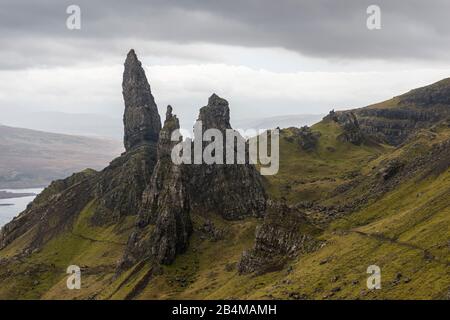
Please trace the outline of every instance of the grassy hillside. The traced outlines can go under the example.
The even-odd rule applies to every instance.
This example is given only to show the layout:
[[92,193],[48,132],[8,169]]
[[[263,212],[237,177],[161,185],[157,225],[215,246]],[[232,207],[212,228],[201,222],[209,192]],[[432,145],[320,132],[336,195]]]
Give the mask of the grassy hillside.
[[[121,257],[136,216],[130,216],[116,224],[104,227],[92,226],[89,219],[96,205],[95,201],[90,202],[79,215],[72,227],[27,258],[16,257],[12,260],[6,260],[21,252],[27,233],[0,252],[6,267],[0,268],[0,298],[28,298],[165,299],[211,299],[215,298],[264,299],[385,299],[444,299],[449,297],[450,281],[449,267],[450,259],[448,243],[450,234],[450,169],[441,162],[427,164],[426,158],[437,146],[450,140],[450,127],[447,122],[419,132],[399,148],[368,142],[358,146],[337,139],[343,129],[333,121],[323,121],[312,127],[313,132],[320,132],[317,146],[308,152],[299,147],[294,128],[282,130],[280,144],[280,171],[278,175],[266,178],[265,183],[271,199],[285,201],[290,205],[302,205],[308,216],[309,222],[320,227],[318,238],[325,243],[319,250],[291,259],[282,270],[258,275],[239,275],[235,268],[243,251],[253,246],[256,228],[263,221],[253,218],[237,221],[226,221],[215,215],[193,215],[194,232],[187,252],[178,256],[172,265],[155,268],[143,261],[115,278],[116,262]],[[82,267],[82,290],[67,291],[65,269],[73,263]],[[366,285],[368,265],[377,265],[381,268],[382,290],[368,291]],[[407,170],[400,170],[394,177],[380,183],[380,175],[393,160],[402,162]],[[337,207],[346,208],[331,221],[324,223],[321,217]],[[214,236],[204,230],[207,223],[213,223],[216,232]],[[433,158],[446,159],[445,153]],[[354,199],[363,199],[355,205]]]
[[341,127],[333,121],[321,121],[312,127],[312,131],[321,133],[317,145],[313,150],[307,151],[303,150],[295,140],[290,139],[294,134],[294,127],[282,130],[280,138],[280,168],[278,174],[271,176],[267,176],[266,183],[267,189],[272,197],[276,199],[285,198],[289,202],[294,203],[300,201],[315,201],[326,198],[328,193],[338,186],[360,174],[369,161],[376,158],[391,148],[385,145],[365,144],[359,146],[349,143],[340,141],[336,138],[342,133]]

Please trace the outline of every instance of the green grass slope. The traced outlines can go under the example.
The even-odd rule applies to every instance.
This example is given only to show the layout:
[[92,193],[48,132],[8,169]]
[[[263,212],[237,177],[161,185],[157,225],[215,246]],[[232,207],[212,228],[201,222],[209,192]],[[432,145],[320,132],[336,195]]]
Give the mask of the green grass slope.
[[[289,299],[443,299],[449,298],[450,280],[449,266],[450,212],[450,172],[448,166],[437,170],[424,165],[404,176],[389,188],[371,198],[377,188],[378,170],[394,159],[415,164],[414,159],[426,156],[435,145],[450,140],[450,127],[446,124],[422,131],[405,144],[397,148],[369,143],[358,146],[336,139],[342,133],[340,127],[332,121],[323,121],[313,126],[312,130],[322,133],[314,150],[305,151],[292,139],[293,129],[282,129],[280,144],[280,171],[276,176],[266,177],[264,181],[271,199],[285,201],[289,204],[310,203],[320,206],[344,205],[361,196],[367,196],[367,200],[330,222],[320,224],[321,232],[317,237],[325,243],[319,250],[293,258],[282,270],[261,275],[238,275],[236,267],[243,251],[253,246],[256,228],[263,221],[253,218],[237,221],[226,221],[215,215],[193,215],[194,232],[187,252],[178,256],[172,265],[153,268],[143,261],[118,277],[114,276],[116,263],[121,257],[134,222],[134,216],[107,227],[94,227],[88,222],[96,203],[90,202],[79,215],[72,228],[46,244],[43,249],[26,258],[15,258],[0,269],[0,298],[83,299]],[[82,290],[70,290],[66,288],[66,268],[72,264],[82,266]],[[381,267],[382,288],[378,290],[367,290],[367,268],[370,264]],[[0,252],[0,259],[9,258],[20,252],[24,238],[20,238]],[[221,236],[214,239],[202,231],[206,221],[212,221]]]
[[293,134],[292,129],[285,129],[280,132],[280,168],[277,174],[266,178],[266,187],[270,195],[275,199],[285,198],[289,202],[293,203],[301,201],[317,201],[328,197],[328,193],[334,190],[337,186],[350,180],[361,173],[369,161],[378,157],[391,148],[383,145],[365,145],[357,146],[350,143],[340,141],[336,138],[343,132],[341,128],[335,121],[322,121],[311,127],[313,132],[321,132],[317,147],[309,151],[303,151],[295,141],[289,141]]

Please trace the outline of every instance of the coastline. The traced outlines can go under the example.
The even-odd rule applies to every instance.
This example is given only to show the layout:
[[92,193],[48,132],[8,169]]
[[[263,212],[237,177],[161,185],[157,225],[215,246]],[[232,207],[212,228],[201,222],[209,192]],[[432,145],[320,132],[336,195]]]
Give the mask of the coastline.
[[7,191],[0,191],[0,199],[6,199],[21,198],[25,197],[34,196],[37,194],[35,193],[15,193]]

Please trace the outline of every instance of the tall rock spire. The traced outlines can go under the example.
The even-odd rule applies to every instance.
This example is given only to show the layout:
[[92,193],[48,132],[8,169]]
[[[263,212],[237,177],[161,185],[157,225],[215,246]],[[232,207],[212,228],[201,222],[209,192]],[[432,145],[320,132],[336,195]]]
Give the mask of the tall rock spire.
[[192,224],[190,216],[189,199],[186,191],[185,174],[185,166],[173,164],[170,156],[172,149],[178,142],[170,140],[173,131],[179,129],[179,122],[177,116],[172,114],[172,107],[168,105],[165,122],[160,134],[158,145],[158,161],[155,167],[149,184],[143,194],[141,207],[135,230],[130,236],[124,256],[118,268],[123,269],[135,263],[140,259],[152,259],[158,263],[167,264],[172,263],[177,254],[184,252],[187,248],[192,230]]
[[147,143],[157,143],[161,126],[161,121],[156,104],[146,77],[145,72],[133,49],[131,49],[127,56],[124,66],[123,80],[122,84],[123,92],[123,96],[125,104],[124,120],[124,144],[127,152],[137,146]]

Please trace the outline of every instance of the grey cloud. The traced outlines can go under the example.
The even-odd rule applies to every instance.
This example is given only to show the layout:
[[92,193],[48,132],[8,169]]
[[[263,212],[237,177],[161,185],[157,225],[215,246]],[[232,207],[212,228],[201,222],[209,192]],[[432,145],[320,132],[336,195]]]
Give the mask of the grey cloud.
[[[288,0],[275,1],[271,0],[202,0],[98,1],[74,0],[70,1],[44,0],[3,0],[0,5],[0,69],[22,68],[39,65],[46,66],[69,64],[97,59],[107,59],[122,55],[134,43],[140,53],[149,54],[162,51],[150,45],[157,41],[171,42],[176,44],[209,43],[253,47],[280,47],[309,56],[342,59],[417,59],[448,60],[450,45],[449,33],[450,21],[446,16],[450,9],[450,2],[445,0],[422,1],[418,0],[376,1],[382,10],[382,30],[369,32],[366,27],[366,9],[374,0],[349,0],[345,1],[321,0],[314,1]],[[82,29],[78,31],[67,31],[65,24],[67,6],[74,3],[82,8]],[[183,56],[184,52],[169,51],[163,54]],[[198,59],[207,58],[199,53]]]

